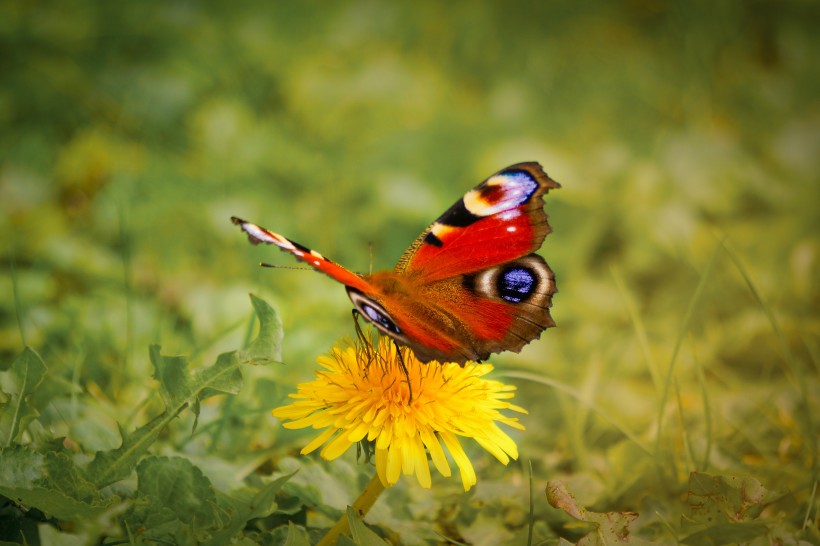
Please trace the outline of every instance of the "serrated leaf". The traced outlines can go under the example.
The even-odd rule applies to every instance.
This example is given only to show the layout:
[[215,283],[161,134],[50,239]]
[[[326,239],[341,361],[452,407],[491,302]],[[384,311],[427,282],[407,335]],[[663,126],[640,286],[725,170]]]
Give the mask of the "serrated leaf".
[[631,512],[615,512],[599,513],[590,511],[579,505],[564,483],[558,480],[550,480],[547,485],[546,492],[548,501],[553,508],[560,509],[576,520],[593,526],[591,530],[575,544],[579,546],[604,546],[612,544],[622,544],[639,545],[650,544],[649,542],[631,535],[629,526],[639,515]]
[[210,482],[200,469],[183,457],[149,457],[140,462],[137,468],[138,484],[138,492],[154,501],[153,505],[166,507],[174,513],[177,519],[188,524],[196,523],[201,527],[206,527],[215,521],[216,494]]
[[94,458],[85,469],[86,478],[101,488],[130,476],[141,458],[155,441],[164,427],[175,417],[176,413],[170,414],[166,412],[142,426],[132,433],[128,433],[120,428],[122,443],[120,447],[112,450],[97,452]]
[[27,399],[42,381],[47,370],[40,356],[32,348],[26,347],[23,351],[14,361],[9,370],[0,373],[0,389],[9,396],[9,400],[0,406],[0,443],[5,446],[9,446],[13,443],[18,441],[29,422],[39,415],[36,409],[27,403]]
[[240,361],[236,351],[220,354],[215,365],[198,372],[195,376],[195,387],[201,387],[195,398],[196,402],[217,394],[238,394],[243,386],[243,378],[241,372],[241,367],[244,363]]
[[160,382],[160,393],[167,410],[175,415],[189,405],[195,419],[194,430],[198,421],[201,400],[217,394],[237,394],[242,388],[243,380],[240,368],[242,364],[238,359],[236,351],[220,354],[214,364],[193,374],[189,373],[187,357],[179,356],[165,356],[160,353],[160,346],[152,345],[149,349],[149,356],[155,370],[155,378]]
[[125,518],[125,523],[128,528],[139,534],[141,541],[153,543],[201,544],[224,526],[224,515],[217,504],[217,494],[211,483],[201,470],[187,459],[180,457],[158,457],[152,456],[141,461],[137,468],[138,485],[137,496]]
[[97,488],[86,479],[67,454],[54,452],[42,454],[21,446],[0,451],[0,494],[28,507],[36,508],[49,515],[64,520],[81,520],[99,515],[120,500],[115,497],[107,499],[102,499]]
[[353,541],[358,546],[390,546],[387,542],[366,526],[356,511],[351,507],[347,507],[347,516]]
[[253,493],[252,497],[248,498],[241,495],[223,495],[220,501],[220,506],[229,514],[230,522],[225,528],[214,534],[206,544],[216,546],[227,543],[253,519],[266,517],[275,511],[277,507],[275,497],[284,484],[288,482],[296,472],[280,477],[272,481]]
[[[88,479],[101,488],[129,476],[141,458],[165,426],[189,404],[194,415],[198,418],[200,400],[218,393],[237,394],[242,386],[241,366],[246,362],[240,360],[236,351],[225,353],[218,356],[216,363],[193,374],[189,371],[187,358],[180,356],[163,356],[159,345],[152,345],[149,349],[149,356],[155,371],[155,377],[160,383],[160,395],[166,407],[166,412],[129,434],[121,429],[122,445],[116,449],[98,453],[86,469]],[[276,332],[282,330],[274,311],[262,300],[251,296],[262,325],[259,338],[252,345],[255,351],[269,350],[278,339]]]
[[158,345],[150,345],[149,350],[149,357],[154,369],[154,376],[159,383],[159,392],[166,408],[172,408],[185,404],[189,393],[191,380],[188,368],[187,358],[183,356],[163,356],[160,352],[162,348]]
[[141,543],[146,543],[145,539],[154,541],[156,543],[165,543],[172,544],[176,543],[181,531],[183,524],[177,517],[174,511],[168,507],[156,504],[151,498],[141,497],[133,501],[123,521],[125,527],[140,535]]
[[248,348],[241,352],[240,359],[249,363],[255,363],[275,361],[281,361],[281,348],[283,336],[283,328],[276,312],[268,303],[254,295],[250,293],[250,298],[260,324],[259,331],[256,338],[249,344]]
[[150,359],[155,368],[155,378],[160,382],[160,394],[168,410],[180,409],[187,404],[194,404],[200,399],[203,392],[207,390],[208,394],[223,393],[237,394],[241,389],[242,383],[242,377],[240,369],[241,364],[235,351],[218,355],[216,363],[193,374],[189,373],[187,358],[180,356],[167,356],[161,355],[159,345],[152,345],[149,350]]

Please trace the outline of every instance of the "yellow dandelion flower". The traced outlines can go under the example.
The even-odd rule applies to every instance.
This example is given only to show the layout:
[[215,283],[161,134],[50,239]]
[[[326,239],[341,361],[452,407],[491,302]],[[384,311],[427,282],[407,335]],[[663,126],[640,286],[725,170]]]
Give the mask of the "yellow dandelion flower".
[[[469,363],[462,368],[457,364],[420,363],[409,349],[402,348],[400,358],[394,343],[383,337],[376,347],[367,344],[356,347],[349,344],[334,347],[329,355],[319,357],[318,362],[326,371],[319,371],[315,380],[298,385],[298,393],[289,396],[297,401],[273,411],[274,416],[286,421],[283,426],[292,429],[310,427],[324,430],[302,449],[301,454],[308,454],[323,445],[320,455],[327,460],[335,459],[360,440],[373,441],[377,474],[384,487],[396,484],[401,473],[415,476],[424,488],[432,487],[428,456],[440,474],[449,477],[452,473],[444,447],[458,468],[466,492],[476,483],[475,471],[460,442],[460,438],[471,438],[505,465],[519,456],[516,444],[497,424],[502,423],[516,429],[524,430],[518,419],[502,415],[501,410],[527,413],[524,409],[509,402],[516,387],[484,378],[493,368],[490,364]],[[406,375],[401,365],[402,359],[406,367]]]

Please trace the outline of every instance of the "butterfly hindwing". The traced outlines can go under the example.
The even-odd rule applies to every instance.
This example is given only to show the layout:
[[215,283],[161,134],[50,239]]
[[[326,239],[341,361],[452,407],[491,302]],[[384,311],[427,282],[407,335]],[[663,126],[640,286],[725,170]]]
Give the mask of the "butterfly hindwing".
[[424,362],[432,360],[463,363],[469,360],[484,360],[492,353],[507,351],[517,352],[545,329],[555,325],[549,311],[555,288],[553,273],[542,258],[534,253],[521,258],[466,275],[458,275],[428,283],[418,282],[419,278],[388,272],[377,273],[365,278],[374,288],[368,295],[348,287],[348,292],[357,309],[383,333],[412,348],[417,357]]

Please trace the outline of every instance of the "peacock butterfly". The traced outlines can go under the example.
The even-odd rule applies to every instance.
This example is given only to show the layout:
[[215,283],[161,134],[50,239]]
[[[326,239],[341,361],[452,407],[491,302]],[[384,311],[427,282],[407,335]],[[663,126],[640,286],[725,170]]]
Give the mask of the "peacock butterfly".
[[551,230],[542,197],[551,189],[561,188],[535,161],[510,166],[492,175],[466,194],[426,229],[404,253],[393,270],[363,275],[352,272],[318,253],[283,236],[236,217],[230,219],[246,233],[251,243],[273,244],[343,284],[357,311],[380,331],[402,345],[410,347],[421,361],[457,362],[463,365],[468,360],[484,360],[491,354],[506,351],[518,352],[544,330],[555,325],[550,315],[551,299],[556,290],[553,273],[543,258],[535,253]]

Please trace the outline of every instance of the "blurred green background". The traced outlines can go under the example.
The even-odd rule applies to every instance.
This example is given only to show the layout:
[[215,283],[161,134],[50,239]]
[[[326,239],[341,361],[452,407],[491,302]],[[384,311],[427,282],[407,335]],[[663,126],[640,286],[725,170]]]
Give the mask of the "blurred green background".
[[[341,286],[312,272],[257,268],[259,260],[291,266],[296,262],[271,248],[252,248],[228,218],[234,214],[273,229],[359,272],[374,269],[391,268],[406,246],[435,218],[477,182],[515,161],[538,161],[564,188],[550,194],[546,207],[554,229],[541,251],[558,276],[553,316],[559,324],[520,353],[493,357],[500,374],[521,369],[578,390],[577,398],[533,381],[516,380],[528,432],[519,436],[523,458],[533,460],[540,480],[552,475],[588,476],[591,501],[634,508],[652,487],[652,473],[628,472],[614,453],[624,438],[589,408],[602,408],[624,428],[667,449],[673,482],[682,484],[693,467],[755,476],[770,487],[786,478],[800,514],[816,471],[818,383],[820,100],[817,68],[820,3],[806,1],[440,2],[392,3],[350,0],[341,2],[2,2],[0,8],[0,226],[4,232],[0,311],[0,352],[7,363],[27,344],[39,350],[52,374],[111,402],[110,418],[131,414],[135,402],[151,397],[147,344],[162,343],[164,352],[199,355],[204,361],[243,343],[250,314],[247,293],[253,291],[275,304],[285,327],[284,363],[274,379],[284,393],[313,373],[315,358],[340,337],[353,335],[349,302]],[[261,417],[271,430],[246,430],[235,445],[276,450],[274,419]],[[264,415],[282,399],[249,398],[245,402]]]

